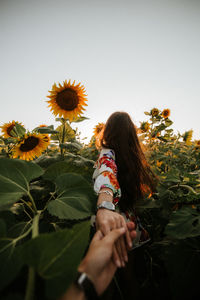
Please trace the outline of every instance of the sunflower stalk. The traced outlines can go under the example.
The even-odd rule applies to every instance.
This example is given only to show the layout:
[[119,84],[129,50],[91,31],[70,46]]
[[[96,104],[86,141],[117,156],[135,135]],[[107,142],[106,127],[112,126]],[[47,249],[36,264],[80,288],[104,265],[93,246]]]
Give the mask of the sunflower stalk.
[[[65,133],[66,125],[65,127],[66,121],[66,119],[63,119],[62,123],[63,127],[62,133],[61,144],[64,144],[65,140]],[[64,148],[60,146],[61,153],[61,157],[64,161]]]
[[[30,199],[33,206],[33,208],[36,214],[37,214],[37,208],[35,204],[35,202],[30,192],[30,191],[27,193]],[[30,206],[29,205],[29,207],[30,207]]]
[[[28,277],[26,289],[25,300],[33,300],[34,296],[35,282],[35,269],[33,267],[29,267],[28,273]],[[38,211],[36,215],[35,215],[33,219],[32,230],[32,239],[37,237],[39,234],[39,220],[41,212],[42,211]]]

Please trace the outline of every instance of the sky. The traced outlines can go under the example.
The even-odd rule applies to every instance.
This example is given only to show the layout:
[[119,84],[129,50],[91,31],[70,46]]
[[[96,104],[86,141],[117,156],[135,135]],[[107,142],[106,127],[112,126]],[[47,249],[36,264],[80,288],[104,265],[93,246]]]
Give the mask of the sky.
[[148,120],[143,111],[150,111],[154,106],[162,110],[168,107],[171,111],[171,118],[175,132],[183,133],[187,130],[194,129],[193,139],[200,139],[200,126],[199,122],[200,104],[200,40],[199,36],[200,28],[200,0],[194,0],[71,0],[0,0],[0,35],[1,41],[0,54],[0,74],[1,96],[0,124],[14,120],[22,122],[29,131],[42,124],[58,126],[54,116],[50,111],[46,102],[48,93],[54,83],[61,83],[65,80],[71,79],[81,83],[85,86],[88,97],[88,104],[84,115],[90,119],[72,127],[77,126],[82,138],[92,136],[94,126],[99,122],[105,122],[111,113],[115,111],[125,111],[129,113],[138,127],[141,121]]

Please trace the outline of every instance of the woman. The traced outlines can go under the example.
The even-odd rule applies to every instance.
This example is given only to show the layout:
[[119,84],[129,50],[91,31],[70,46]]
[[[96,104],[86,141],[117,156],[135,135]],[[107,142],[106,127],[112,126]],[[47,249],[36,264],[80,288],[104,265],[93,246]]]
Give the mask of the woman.
[[94,184],[94,190],[98,195],[96,221],[96,227],[101,230],[105,236],[109,231],[122,226],[126,227],[126,222],[130,220],[135,221],[137,236],[136,240],[133,245],[127,230],[126,239],[122,236],[116,243],[113,254],[113,259],[118,267],[124,267],[128,260],[127,249],[138,247],[149,240],[148,234],[141,225],[138,218],[135,213],[135,207],[138,201],[142,199],[147,192],[149,193],[155,190],[155,177],[150,168],[147,162],[144,154],[142,150],[137,136],[136,129],[129,115],[125,112],[115,112],[108,119],[105,126],[101,143],[102,149],[95,165],[96,169],[93,174]]

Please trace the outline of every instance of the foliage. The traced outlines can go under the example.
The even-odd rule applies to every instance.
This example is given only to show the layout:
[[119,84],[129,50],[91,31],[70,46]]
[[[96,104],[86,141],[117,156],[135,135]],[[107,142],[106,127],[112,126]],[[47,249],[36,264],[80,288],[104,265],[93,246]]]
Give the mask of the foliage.
[[[172,129],[169,128],[173,122],[167,118],[163,118],[161,114],[153,116],[151,112],[145,112],[149,117],[149,129],[140,133],[140,138],[143,142],[149,162],[158,178],[159,182],[156,193],[154,193],[138,207],[139,214],[151,236],[151,242],[145,248],[144,255],[141,259],[146,261],[146,274],[140,275],[140,285],[144,298],[148,296],[149,292],[153,293],[154,297],[168,299],[197,299],[199,294],[198,275],[198,270],[200,265],[199,256],[200,238],[199,240],[200,229],[200,151],[195,142],[189,144],[184,134],[175,135]],[[163,295],[166,289],[166,296]]]
[[[26,131],[19,123],[12,127],[9,138],[0,137],[0,264],[0,288],[2,299],[24,299],[24,294],[26,300],[32,299],[35,293],[35,299],[56,299],[61,295],[74,278],[77,267],[88,245],[90,229],[90,216],[94,213],[96,200],[93,190],[92,181],[93,166],[98,154],[96,147],[96,136],[92,137],[88,145],[81,142],[76,129],[72,129],[72,123],[62,118],[56,118],[61,124],[54,130],[53,126],[38,126],[33,131],[51,137],[51,143],[42,155],[30,162],[16,159],[12,159],[12,149],[23,137]],[[154,108],[149,112],[144,113],[150,119],[141,123],[138,133],[141,143],[150,164],[158,178],[157,191],[150,195],[138,205],[137,212],[151,237],[151,241],[141,248],[134,250],[138,263],[134,266],[140,290],[141,300],[153,295],[155,299],[197,299],[199,295],[198,273],[200,265],[199,257],[200,241],[199,237],[200,227],[200,145],[199,141],[192,141],[191,131],[181,134],[177,134],[169,127],[174,123],[169,119],[170,111]],[[82,116],[72,122],[78,123],[88,118]]]

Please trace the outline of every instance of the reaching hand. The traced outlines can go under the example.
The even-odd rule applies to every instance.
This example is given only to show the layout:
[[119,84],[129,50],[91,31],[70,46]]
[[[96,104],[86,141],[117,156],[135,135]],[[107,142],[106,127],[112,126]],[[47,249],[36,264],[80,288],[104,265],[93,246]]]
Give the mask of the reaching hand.
[[[122,237],[128,230],[123,227],[119,228],[111,231],[104,237],[100,230],[97,231],[93,238],[88,251],[85,257],[81,263],[78,269],[81,272],[85,272],[88,276],[93,282],[95,286],[96,290],[99,295],[103,293],[103,292],[107,287],[111,281],[117,268],[115,264],[112,259],[113,250],[115,242]],[[132,238],[136,237],[136,233],[133,229],[134,227],[134,223],[128,225],[131,231]]]
[[117,240],[113,249],[113,259],[117,267],[120,267],[125,266],[125,262],[129,261],[128,260],[127,250],[130,250],[132,246],[132,240],[130,232],[130,230],[127,230],[127,224],[124,219],[119,213],[115,212],[105,209],[99,209],[96,216],[96,226],[98,230],[99,228],[105,237],[111,230],[123,227],[125,230],[125,236],[126,237],[122,236]]

